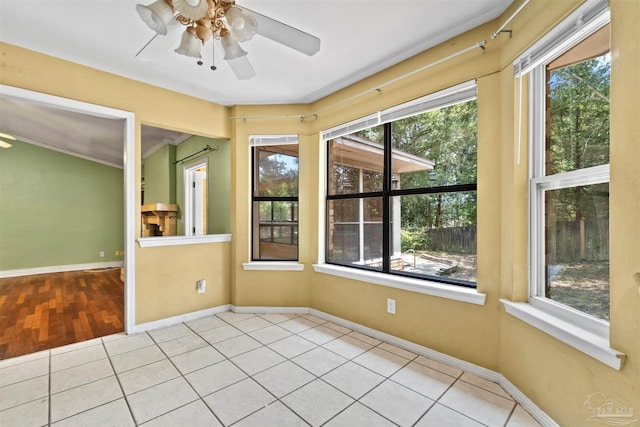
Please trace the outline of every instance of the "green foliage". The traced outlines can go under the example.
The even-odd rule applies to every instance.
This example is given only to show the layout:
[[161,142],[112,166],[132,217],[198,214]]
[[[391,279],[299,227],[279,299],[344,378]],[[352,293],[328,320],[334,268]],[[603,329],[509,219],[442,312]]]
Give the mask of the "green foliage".
[[298,157],[279,153],[270,152],[265,149],[260,149],[256,151],[259,158],[258,172],[259,186],[259,196],[298,196]]
[[[433,161],[435,165],[433,170],[409,172],[401,174],[399,178],[401,188],[421,188],[438,187],[459,184],[474,184],[477,179],[477,101],[471,101],[432,111],[393,122],[392,133],[392,144],[394,149]],[[449,192],[428,195],[406,196],[402,198],[401,208],[402,227],[412,230],[424,227],[428,228],[454,227],[476,225],[476,192],[459,193]]]
[[[549,72],[548,87],[549,96],[546,175],[556,174],[609,163],[609,128],[610,106],[609,99],[610,77],[610,57],[606,55]],[[573,221],[608,216],[608,189],[606,184],[568,188],[551,195],[559,208],[556,213],[556,220]]]
[[424,251],[428,250],[428,244],[427,229],[424,227],[419,227],[415,228],[401,228],[401,248],[402,252],[412,249],[416,251]]

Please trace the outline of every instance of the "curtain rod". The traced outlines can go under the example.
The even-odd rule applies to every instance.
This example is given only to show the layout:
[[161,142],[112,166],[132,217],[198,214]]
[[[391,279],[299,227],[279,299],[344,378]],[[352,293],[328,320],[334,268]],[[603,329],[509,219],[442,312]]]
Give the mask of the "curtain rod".
[[509,32],[511,35],[511,30],[503,30],[527,4],[530,0],[525,0],[513,14],[491,35],[491,40],[495,39],[499,33],[504,32]]
[[299,118],[302,122],[309,117],[313,117],[317,118],[320,113],[327,111],[373,92],[382,93],[382,88],[386,87],[435,66],[461,55],[478,48],[484,51],[486,43],[486,39],[471,46],[428,64],[403,75],[390,80],[338,102],[325,107],[310,114],[305,114],[286,116],[238,116],[230,117],[230,120],[268,119]]
[[217,149],[211,147],[207,144],[203,149],[197,152],[187,156],[181,159],[174,162],[172,164],[176,164],[180,163],[197,155],[204,152],[209,152],[216,151]]

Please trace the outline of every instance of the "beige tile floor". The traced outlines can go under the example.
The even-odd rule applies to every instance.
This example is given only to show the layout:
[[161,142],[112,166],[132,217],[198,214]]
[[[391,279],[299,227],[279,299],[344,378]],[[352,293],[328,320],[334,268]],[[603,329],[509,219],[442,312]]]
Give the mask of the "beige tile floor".
[[0,362],[0,423],[2,427],[21,426],[229,426],[246,427],[327,426],[366,427],[385,426],[504,426],[508,427],[540,425],[498,385],[476,376],[310,315],[269,314],[261,315],[225,313],[129,336],[119,334]]

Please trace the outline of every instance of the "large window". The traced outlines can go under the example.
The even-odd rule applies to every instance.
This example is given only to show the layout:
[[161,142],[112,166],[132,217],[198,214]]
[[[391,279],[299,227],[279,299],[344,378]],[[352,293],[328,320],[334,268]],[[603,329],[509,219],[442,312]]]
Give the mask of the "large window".
[[471,82],[463,87],[445,91],[383,113],[378,116],[380,124],[366,126],[368,118],[363,119],[361,129],[350,132],[326,132],[328,156],[326,259],[328,263],[473,287],[476,281],[476,249],[477,103],[475,99],[475,83]]
[[280,138],[252,138],[253,145],[253,260],[298,260],[298,150],[297,139],[292,143],[289,138],[284,137]]
[[578,322],[585,314],[600,321],[609,321],[609,116],[610,52],[608,13],[605,3],[600,13],[596,14],[577,31],[572,21],[564,24],[568,27],[555,36],[562,41],[546,48],[546,58],[539,54],[543,61],[530,67],[531,113],[531,150],[532,157],[530,178],[531,212],[531,246],[530,301],[542,308],[560,310]]

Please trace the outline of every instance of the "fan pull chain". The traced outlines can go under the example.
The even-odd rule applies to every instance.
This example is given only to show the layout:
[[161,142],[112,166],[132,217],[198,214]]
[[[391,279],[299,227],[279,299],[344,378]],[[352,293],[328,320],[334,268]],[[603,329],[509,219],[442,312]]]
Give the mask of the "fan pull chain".
[[212,64],[210,68],[213,72],[214,71],[218,68],[215,65],[215,41],[213,40],[211,41],[212,49]]
[[[209,68],[213,71],[217,70],[217,67],[215,65],[215,44],[212,40],[211,44],[212,46],[212,64]],[[200,57],[197,62],[198,65],[201,66],[203,65],[202,57]]]

